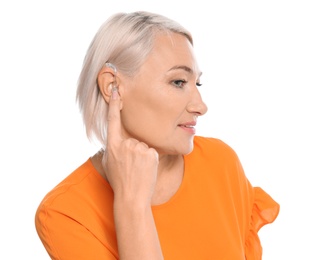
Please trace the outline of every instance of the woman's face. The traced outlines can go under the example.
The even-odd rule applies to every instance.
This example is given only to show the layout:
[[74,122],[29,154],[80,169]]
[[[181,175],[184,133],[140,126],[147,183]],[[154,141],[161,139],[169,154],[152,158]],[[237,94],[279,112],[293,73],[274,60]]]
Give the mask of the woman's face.
[[138,73],[133,79],[128,82],[123,83],[121,121],[122,119],[123,135],[126,137],[131,137],[146,143],[150,147],[155,148],[159,154],[187,154],[191,152],[193,148],[193,138],[195,134],[195,125],[197,121],[197,117],[206,113],[207,108],[203,101],[197,88],[199,82],[200,72],[196,61],[194,55],[192,46],[185,36],[174,33],[169,36],[161,33],[157,38],[153,49]]

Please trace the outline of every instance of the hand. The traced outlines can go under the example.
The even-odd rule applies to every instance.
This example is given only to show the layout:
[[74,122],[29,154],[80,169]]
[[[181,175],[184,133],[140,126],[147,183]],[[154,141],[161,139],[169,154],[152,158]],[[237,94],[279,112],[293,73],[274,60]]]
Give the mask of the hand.
[[158,154],[155,149],[149,147],[144,143],[132,138],[126,138],[122,137],[121,129],[120,106],[120,100],[117,88],[113,88],[110,100],[108,114],[107,144],[106,149],[104,154],[103,165],[107,179],[111,186],[114,192],[114,199],[116,200],[120,199],[134,205],[150,206],[157,178],[158,160]]

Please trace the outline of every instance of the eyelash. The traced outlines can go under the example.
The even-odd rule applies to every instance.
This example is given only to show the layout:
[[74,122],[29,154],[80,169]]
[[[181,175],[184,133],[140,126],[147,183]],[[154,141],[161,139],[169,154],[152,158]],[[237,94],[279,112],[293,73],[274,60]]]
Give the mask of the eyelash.
[[[173,84],[178,88],[183,88],[184,86],[187,82],[186,80],[177,80],[173,81]],[[198,87],[202,86],[202,84],[198,82],[196,84],[197,88]],[[183,83],[182,84],[180,87],[179,83]]]

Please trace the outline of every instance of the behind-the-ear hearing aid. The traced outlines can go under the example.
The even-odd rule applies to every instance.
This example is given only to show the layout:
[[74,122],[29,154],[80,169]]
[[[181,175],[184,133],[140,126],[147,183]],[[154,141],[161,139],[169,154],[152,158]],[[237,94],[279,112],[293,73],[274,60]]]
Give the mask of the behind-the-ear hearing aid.
[[111,63],[108,62],[104,64],[106,65],[106,66],[112,69],[113,69],[115,74],[117,73],[117,69],[116,69],[115,65],[114,65]]

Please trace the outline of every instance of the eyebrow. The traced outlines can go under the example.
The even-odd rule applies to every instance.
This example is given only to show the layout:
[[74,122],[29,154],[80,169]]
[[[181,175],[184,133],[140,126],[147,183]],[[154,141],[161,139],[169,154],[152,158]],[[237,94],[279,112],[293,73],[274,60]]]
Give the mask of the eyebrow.
[[[185,71],[191,74],[193,74],[193,71],[190,67],[182,65],[178,65],[176,66],[175,66],[168,70],[168,72],[174,70],[178,70],[180,69]],[[199,78],[202,74],[202,72],[199,72],[198,75]]]

